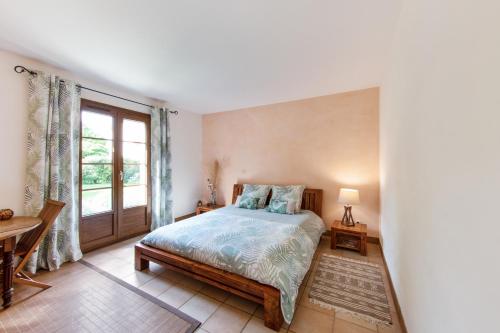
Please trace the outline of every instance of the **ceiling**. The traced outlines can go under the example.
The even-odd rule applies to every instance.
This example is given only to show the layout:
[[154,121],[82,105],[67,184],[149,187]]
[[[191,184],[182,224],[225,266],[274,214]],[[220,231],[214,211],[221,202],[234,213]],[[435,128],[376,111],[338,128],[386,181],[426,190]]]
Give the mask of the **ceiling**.
[[0,0],[0,47],[32,57],[91,79],[129,89],[145,96],[166,101],[171,105],[180,109],[200,113],[209,113],[299,99],[376,86],[380,83],[398,14],[400,0],[198,0],[136,0],[24,1]]

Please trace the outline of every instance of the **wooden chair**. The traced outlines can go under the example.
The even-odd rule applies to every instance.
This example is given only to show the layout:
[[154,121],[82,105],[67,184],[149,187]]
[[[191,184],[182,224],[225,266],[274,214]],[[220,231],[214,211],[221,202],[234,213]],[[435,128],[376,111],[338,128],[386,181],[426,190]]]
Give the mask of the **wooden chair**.
[[50,285],[40,282],[34,280],[27,275],[22,270],[35,250],[36,250],[40,243],[46,235],[58,216],[65,205],[65,203],[52,200],[47,200],[46,204],[40,212],[38,216],[42,219],[42,223],[37,227],[22,235],[16,246],[15,256],[20,256],[21,260],[14,271],[14,283],[29,285],[45,289],[51,287]]

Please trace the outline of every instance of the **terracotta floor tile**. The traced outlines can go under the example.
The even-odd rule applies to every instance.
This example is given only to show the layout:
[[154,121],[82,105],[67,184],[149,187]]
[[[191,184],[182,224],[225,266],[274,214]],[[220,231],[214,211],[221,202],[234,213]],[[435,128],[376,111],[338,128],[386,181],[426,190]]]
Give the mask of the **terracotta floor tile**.
[[368,262],[376,264],[382,267],[382,269],[384,265],[383,258],[378,256],[369,256],[368,258]]
[[197,294],[180,307],[181,308],[178,309],[194,318],[203,323],[211,316],[222,303],[214,299],[207,296],[201,294]]
[[325,314],[308,308],[307,307],[299,306],[295,312],[294,317],[290,326],[290,330],[296,333],[331,333],[333,328],[334,316]]
[[144,285],[140,286],[140,289],[156,297],[163,293],[173,286],[175,284],[174,283],[164,278],[160,277],[157,276],[146,283]]
[[349,322],[358,326],[361,326],[368,329],[372,331],[376,331],[377,330],[377,326],[365,320],[360,319],[349,314],[345,312],[341,312],[337,311],[335,315],[336,320],[341,320]]
[[139,287],[145,284],[150,281],[157,276],[148,271],[134,271],[134,272],[127,276],[121,279],[124,281],[136,287]]
[[110,256],[108,260],[105,261],[95,265],[102,269],[111,273],[115,270],[125,265],[127,265],[127,262],[117,258]]
[[211,333],[240,333],[247,323],[251,317],[250,315],[244,312],[233,307],[222,304],[216,311],[202,326],[202,328]]
[[176,308],[179,308],[195,295],[194,291],[182,285],[178,284],[171,287],[157,297],[157,298],[166,303]]
[[[123,260],[119,260],[121,261],[119,265],[112,268],[101,268],[104,270],[121,279],[125,278],[125,277],[130,275],[135,272],[136,272],[133,262],[128,262]],[[100,268],[102,267],[97,265],[95,265]]]
[[367,252],[368,256],[376,256],[381,257],[382,255],[382,253],[379,245],[378,244],[368,243],[367,246]]
[[400,325],[399,326],[399,322],[396,322],[392,325],[377,325],[377,332],[380,333],[402,333],[403,331]]
[[134,249],[126,246],[122,247],[120,247],[116,249],[109,251],[108,254],[116,258],[129,261],[131,259],[134,257]]
[[370,333],[377,332],[370,329],[360,326],[354,324],[350,322],[340,319],[336,318],[334,324],[334,328],[333,332],[336,333]]

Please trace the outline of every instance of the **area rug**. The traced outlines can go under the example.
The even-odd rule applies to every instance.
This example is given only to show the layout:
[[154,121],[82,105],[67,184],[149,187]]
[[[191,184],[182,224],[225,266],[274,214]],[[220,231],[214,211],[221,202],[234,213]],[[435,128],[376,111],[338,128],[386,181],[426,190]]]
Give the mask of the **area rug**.
[[309,294],[309,301],[326,308],[333,309],[340,312],[345,312],[374,324],[392,324],[392,320],[381,269],[378,265],[347,258],[327,254],[323,254],[320,259]]
[[36,288],[34,295],[32,287],[16,286],[14,294],[14,304],[8,309],[0,310],[0,332],[135,332],[193,333],[201,323],[198,321],[165,303],[124,282],[86,262],[82,261],[63,265],[60,270],[52,272],[46,272],[37,276],[37,280],[53,285],[42,292]]

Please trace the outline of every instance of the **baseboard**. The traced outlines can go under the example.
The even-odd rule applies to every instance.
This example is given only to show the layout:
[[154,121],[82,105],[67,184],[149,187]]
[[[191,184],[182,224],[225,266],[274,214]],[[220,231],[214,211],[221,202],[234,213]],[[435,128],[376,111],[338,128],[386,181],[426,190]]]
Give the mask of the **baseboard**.
[[195,212],[181,216],[175,218],[175,222],[176,222],[192,217],[196,215],[196,213]]
[[380,248],[384,264],[384,266],[389,283],[393,300],[394,300],[394,302],[401,327],[403,333],[407,333],[408,332],[406,326],[403,315],[402,314],[400,306],[390,274],[388,267],[382,247],[381,245]]

